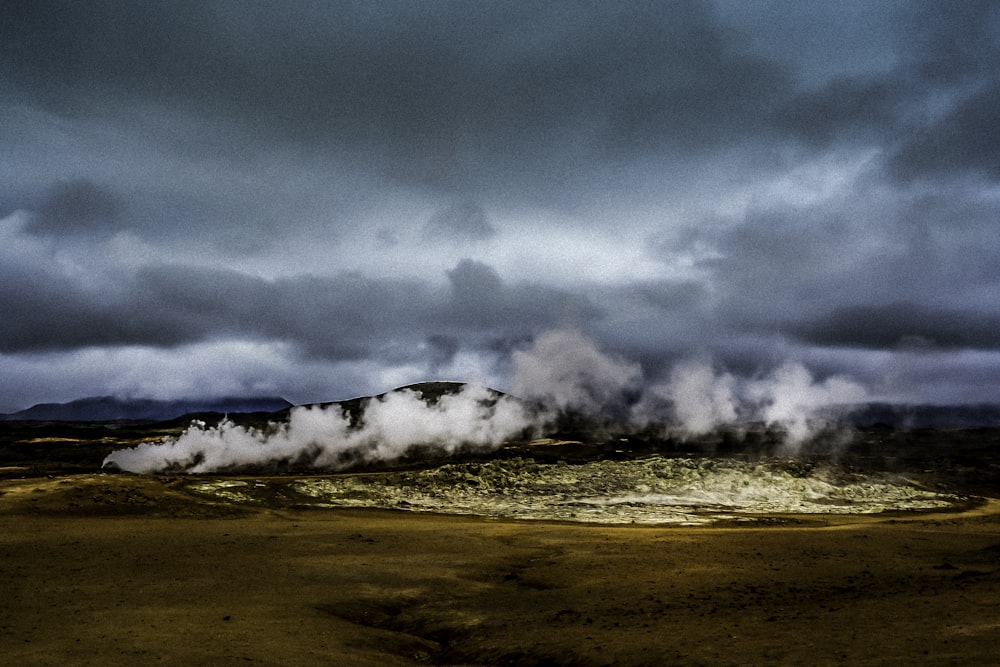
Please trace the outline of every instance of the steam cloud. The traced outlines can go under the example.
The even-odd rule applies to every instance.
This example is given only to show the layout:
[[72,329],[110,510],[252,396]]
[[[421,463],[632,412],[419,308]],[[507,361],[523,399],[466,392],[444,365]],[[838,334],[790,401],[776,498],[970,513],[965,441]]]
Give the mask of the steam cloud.
[[794,452],[805,442],[814,436],[817,431],[826,427],[828,421],[824,416],[824,409],[833,406],[859,402],[866,398],[867,392],[862,386],[842,376],[833,376],[820,383],[816,382],[806,368],[800,364],[788,362],[779,368],[766,378],[750,382],[747,387],[747,395],[758,408],[759,419],[771,425],[778,425],[786,431],[786,448]]
[[[546,421],[566,410],[597,417],[612,417],[626,429],[662,428],[663,433],[676,436],[697,435],[750,421],[761,421],[784,434],[785,453],[793,453],[829,425],[828,407],[862,401],[868,392],[847,377],[835,376],[818,383],[803,365],[791,361],[763,376],[743,380],[717,368],[706,358],[685,359],[674,366],[665,379],[645,383],[640,365],[602,352],[595,343],[575,331],[549,331],[538,336],[530,347],[512,353],[514,397],[496,394],[482,385],[469,384],[428,404],[415,390],[402,389],[370,400],[355,425],[339,405],[294,408],[285,422],[259,430],[225,421],[213,428],[197,422],[179,437],[112,452],[104,463],[139,474],[173,469],[196,473],[281,462],[302,463],[318,468],[339,469],[358,462],[394,460],[421,444],[449,454],[464,448],[493,449],[528,432],[542,433]],[[541,411],[523,398],[545,406]]]
[[783,433],[786,453],[796,453],[802,445],[832,425],[829,415],[836,406],[860,402],[869,394],[864,387],[845,376],[833,376],[820,382],[800,363],[788,362],[762,377],[741,379],[719,369],[707,358],[685,359],[676,364],[665,379],[644,382],[641,366],[601,352],[592,341],[573,331],[550,331],[539,336],[530,349],[514,352],[514,393],[563,409],[574,409],[588,414],[620,417],[624,405],[626,426],[634,428],[662,427],[665,432],[675,436],[700,435],[720,428],[752,421],[762,422]]
[[739,420],[739,404],[735,393],[736,379],[729,374],[717,372],[708,361],[701,359],[689,359],[679,363],[672,369],[666,382],[653,384],[631,410],[632,422],[642,425],[661,423],[667,420],[668,415],[672,416],[672,422],[682,434],[701,435],[723,426],[734,424]]
[[366,406],[360,422],[352,427],[350,418],[338,405],[298,407],[292,410],[286,423],[272,425],[266,430],[247,428],[226,420],[213,428],[196,422],[178,438],[115,451],[106,458],[104,464],[139,473],[175,470],[198,473],[284,461],[305,463],[318,468],[338,469],[359,461],[381,461],[397,459],[415,445],[431,445],[448,453],[464,448],[494,449],[532,425],[532,419],[524,403],[508,396],[497,396],[483,385],[468,384],[457,393],[444,395],[435,403],[428,405],[416,391],[405,389],[372,399]]
[[623,401],[628,389],[641,385],[642,370],[638,365],[608,355],[600,351],[594,343],[576,331],[549,331],[538,336],[530,349],[515,351],[512,356],[514,371],[512,390],[515,395],[538,401],[562,410],[570,409],[596,415],[610,411]]

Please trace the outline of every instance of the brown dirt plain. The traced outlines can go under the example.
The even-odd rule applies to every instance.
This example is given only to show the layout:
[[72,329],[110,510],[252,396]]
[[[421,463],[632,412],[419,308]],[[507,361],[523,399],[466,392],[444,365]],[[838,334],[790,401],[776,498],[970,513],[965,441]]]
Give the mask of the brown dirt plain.
[[665,665],[1000,665],[1000,502],[990,499],[951,513],[866,516],[782,517],[779,523],[738,527],[638,527],[511,521],[371,510],[241,508],[184,494],[177,478],[121,475],[67,474],[18,478],[11,468],[0,482],[0,654],[5,665]]

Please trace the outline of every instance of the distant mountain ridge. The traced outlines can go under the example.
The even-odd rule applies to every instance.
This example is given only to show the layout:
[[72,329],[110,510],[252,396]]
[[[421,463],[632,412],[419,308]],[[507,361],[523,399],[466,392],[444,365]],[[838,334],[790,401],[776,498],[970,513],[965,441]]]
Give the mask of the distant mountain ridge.
[[293,407],[292,403],[280,397],[225,397],[206,399],[161,400],[153,399],[125,399],[112,396],[84,398],[65,403],[42,403],[17,412],[0,416],[0,420],[53,421],[107,421],[124,420],[165,421],[193,413],[205,412],[226,413],[275,412]]
[[[0,421],[109,421],[124,420],[147,421],[166,421],[197,413],[245,414],[250,413],[280,413],[296,406],[284,398],[272,396],[254,397],[236,396],[202,399],[159,400],[155,399],[127,399],[111,396],[83,398],[65,403],[42,403],[14,413],[0,415]],[[897,428],[945,428],[1000,427],[1000,404],[989,403],[949,405],[873,403],[831,406],[829,417],[864,429],[879,425]],[[465,385],[460,382],[422,382],[390,390],[382,394],[341,401],[311,404],[317,406],[339,405],[353,414],[359,412],[365,402],[396,391],[409,390],[417,392],[424,400],[434,404],[443,395],[459,392]]]
[[897,428],[959,428],[992,427],[1000,426],[1000,404],[989,403],[948,405],[918,404],[869,403],[850,407],[846,412],[847,421],[858,427],[872,427],[880,424]]

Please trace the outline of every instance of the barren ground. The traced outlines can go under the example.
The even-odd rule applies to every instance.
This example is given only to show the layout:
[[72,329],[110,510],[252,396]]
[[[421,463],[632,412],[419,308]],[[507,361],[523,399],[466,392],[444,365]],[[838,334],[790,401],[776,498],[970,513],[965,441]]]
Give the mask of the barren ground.
[[372,510],[307,510],[234,507],[183,493],[178,479],[80,474],[20,478],[11,470],[0,484],[0,631],[5,665],[184,665],[502,665],[997,664],[1000,653],[1000,502],[991,500],[963,512],[899,515],[782,517],[779,525],[708,527],[644,527],[525,522]]

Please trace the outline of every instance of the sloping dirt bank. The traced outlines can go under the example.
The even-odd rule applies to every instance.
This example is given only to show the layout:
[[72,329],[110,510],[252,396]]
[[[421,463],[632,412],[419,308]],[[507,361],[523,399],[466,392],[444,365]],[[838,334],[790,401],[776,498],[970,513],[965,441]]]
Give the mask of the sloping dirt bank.
[[329,665],[498,665],[991,664],[1000,649],[1000,504],[992,500],[969,511],[933,514],[784,516],[780,527],[618,527],[350,509],[302,511],[239,507],[181,493],[177,480],[122,476],[72,476],[4,481],[0,487],[0,625],[8,664]]

